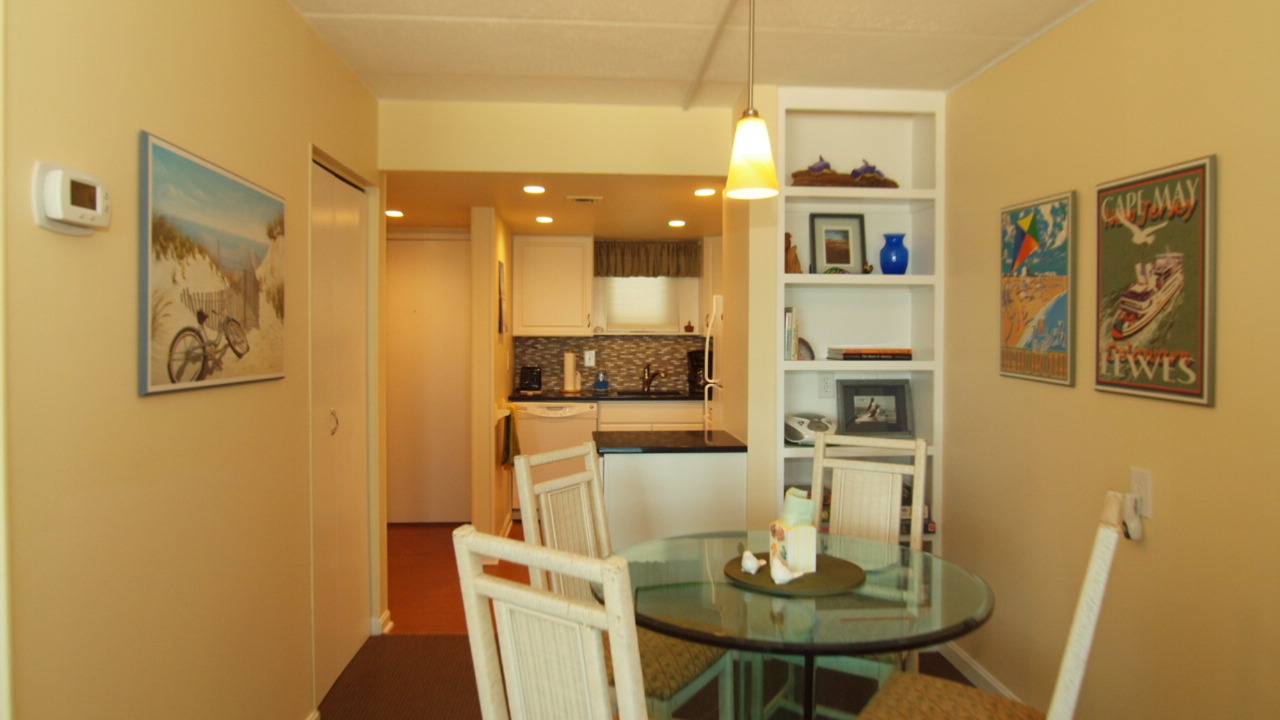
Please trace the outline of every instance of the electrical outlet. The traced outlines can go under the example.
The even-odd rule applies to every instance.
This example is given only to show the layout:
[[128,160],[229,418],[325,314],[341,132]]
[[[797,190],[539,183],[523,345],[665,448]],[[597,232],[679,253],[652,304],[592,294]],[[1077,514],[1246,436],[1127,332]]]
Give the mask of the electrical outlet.
[[1149,519],[1153,517],[1152,510],[1153,480],[1151,470],[1130,466],[1131,494],[1138,497],[1138,511],[1141,517]]
[[834,373],[818,373],[818,398],[835,398],[835,384]]
[[594,367],[596,363],[596,350],[585,350],[583,358],[584,366],[587,367]]

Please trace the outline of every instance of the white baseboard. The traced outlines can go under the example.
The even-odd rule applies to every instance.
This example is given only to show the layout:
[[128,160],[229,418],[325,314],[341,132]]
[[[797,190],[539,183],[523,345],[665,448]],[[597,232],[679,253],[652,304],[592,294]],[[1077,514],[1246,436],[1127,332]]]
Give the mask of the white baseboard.
[[384,610],[378,618],[372,619],[371,626],[371,634],[375,636],[380,635],[389,634],[394,626],[394,624],[391,619],[389,610]]
[[942,655],[968,680],[976,687],[983,690],[1001,695],[1014,700],[1021,701],[1011,690],[990,673],[967,653],[953,643],[949,642],[939,648]]

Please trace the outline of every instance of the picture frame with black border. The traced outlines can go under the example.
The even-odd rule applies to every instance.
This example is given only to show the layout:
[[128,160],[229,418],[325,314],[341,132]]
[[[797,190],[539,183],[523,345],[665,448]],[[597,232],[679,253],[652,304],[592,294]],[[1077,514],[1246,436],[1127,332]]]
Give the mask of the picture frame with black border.
[[837,434],[848,435],[875,435],[887,437],[914,437],[914,418],[911,394],[910,381],[903,379],[879,379],[873,380],[859,379],[855,380],[837,380]]
[[815,213],[810,215],[810,272],[816,274],[834,273],[863,274],[867,271],[864,216],[860,214],[827,214]]

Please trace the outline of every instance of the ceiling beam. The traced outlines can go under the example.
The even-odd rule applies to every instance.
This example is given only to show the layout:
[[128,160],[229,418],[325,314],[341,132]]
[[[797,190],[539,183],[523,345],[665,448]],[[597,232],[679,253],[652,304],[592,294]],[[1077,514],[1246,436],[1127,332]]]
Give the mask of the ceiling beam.
[[719,43],[731,12],[738,0],[725,0],[724,6],[714,30],[710,38],[699,66],[686,92],[682,106],[682,110],[688,110],[691,106],[693,99],[700,87],[711,58]]

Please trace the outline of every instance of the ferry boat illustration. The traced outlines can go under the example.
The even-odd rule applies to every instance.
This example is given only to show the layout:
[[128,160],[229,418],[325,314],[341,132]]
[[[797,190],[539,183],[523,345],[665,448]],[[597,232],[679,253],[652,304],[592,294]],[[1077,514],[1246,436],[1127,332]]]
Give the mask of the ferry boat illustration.
[[1166,251],[1155,256],[1154,262],[1135,264],[1136,281],[1121,294],[1117,314],[1111,329],[1113,339],[1120,340],[1130,337],[1146,327],[1166,309],[1170,301],[1184,286],[1185,280],[1182,253]]

